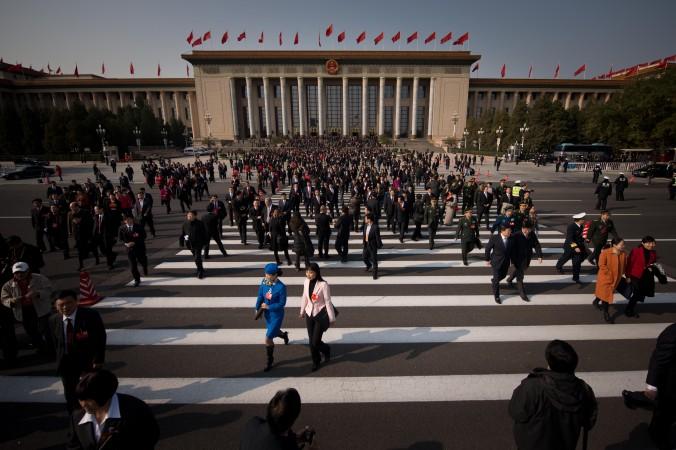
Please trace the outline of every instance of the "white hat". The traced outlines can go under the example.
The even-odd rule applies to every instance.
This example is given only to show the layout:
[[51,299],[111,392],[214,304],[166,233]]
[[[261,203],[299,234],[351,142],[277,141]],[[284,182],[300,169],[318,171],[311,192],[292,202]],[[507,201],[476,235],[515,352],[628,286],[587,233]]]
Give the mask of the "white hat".
[[24,262],[16,262],[12,267],[12,273],[22,272],[26,272],[29,271],[29,266]]
[[604,176],[604,179],[609,179],[609,177],[608,176]]
[[515,184],[520,184],[521,182],[521,180],[517,180],[516,179]]
[[584,212],[582,212],[575,215],[573,215],[573,219],[577,220],[582,219],[586,216],[586,213]]
[[619,175],[624,175],[624,173],[622,172],[620,172]]

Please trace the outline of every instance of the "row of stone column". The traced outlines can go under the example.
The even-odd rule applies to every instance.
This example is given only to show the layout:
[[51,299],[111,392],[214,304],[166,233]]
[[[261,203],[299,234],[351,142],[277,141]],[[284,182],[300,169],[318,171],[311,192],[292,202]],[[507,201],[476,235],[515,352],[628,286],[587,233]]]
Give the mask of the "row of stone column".
[[[301,136],[306,135],[306,101],[304,77],[297,77],[298,92],[299,132]],[[255,107],[253,97],[253,84],[252,77],[245,77],[248,129],[251,136],[255,135],[254,116]],[[263,83],[263,97],[264,121],[267,134],[271,136],[271,117],[272,111],[270,93],[270,77],[262,77]],[[361,90],[361,134],[365,136],[368,132],[368,77],[362,77]],[[317,77],[318,134],[323,136],[325,129],[324,96],[324,77]],[[402,77],[396,77],[395,100],[393,124],[393,133],[396,138],[400,135],[400,118]],[[379,77],[377,125],[378,135],[384,135],[384,99],[385,77]],[[418,90],[420,81],[418,77],[413,77],[413,86],[411,96],[410,135],[414,136],[416,131]],[[349,77],[342,77],[342,135],[348,135],[348,91]],[[280,88],[282,119],[282,134],[286,136],[289,132],[287,113],[286,77],[279,77]],[[237,111],[235,79],[231,77],[230,82],[233,118],[233,134],[238,135]],[[428,97],[428,119],[427,134],[431,136],[432,122],[432,103],[434,83],[434,78],[430,78],[430,87]]]

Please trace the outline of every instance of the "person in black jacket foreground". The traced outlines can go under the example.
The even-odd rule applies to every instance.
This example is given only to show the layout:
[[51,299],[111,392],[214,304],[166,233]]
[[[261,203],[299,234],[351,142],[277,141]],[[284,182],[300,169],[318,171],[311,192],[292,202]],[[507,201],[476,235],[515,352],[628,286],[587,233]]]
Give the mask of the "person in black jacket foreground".
[[197,277],[200,279],[204,278],[205,272],[203,267],[202,256],[203,248],[209,244],[209,237],[203,222],[197,219],[197,215],[196,211],[189,211],[186,215],[186,220],[183,225],[179,239],[179,245],[190,249],[193,255],[197,270]]
[[509,404],[509,413],[514,422],[513,430],[516,444],[519,450],[576,450],[581,428],[585,430],[585,443],[587,431],[595,425],[598,409],[594,393],[587,383],[575,376],[575,371],[578,361],[578,356],[572,346],[565,341],[553,340],[546,346],[545,355],[549,369],[535,368],[514,391]]

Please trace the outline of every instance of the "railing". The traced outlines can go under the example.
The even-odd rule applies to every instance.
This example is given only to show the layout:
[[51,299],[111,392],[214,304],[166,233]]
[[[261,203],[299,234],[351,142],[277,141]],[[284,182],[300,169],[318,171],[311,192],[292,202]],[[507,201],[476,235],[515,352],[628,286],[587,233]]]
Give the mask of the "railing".
[[602,171],[615,171],[628,173],[635,169],[646,165],[646,162],[574,162],[568,162],[568,171],[592,172],[596,165],[600,165]]

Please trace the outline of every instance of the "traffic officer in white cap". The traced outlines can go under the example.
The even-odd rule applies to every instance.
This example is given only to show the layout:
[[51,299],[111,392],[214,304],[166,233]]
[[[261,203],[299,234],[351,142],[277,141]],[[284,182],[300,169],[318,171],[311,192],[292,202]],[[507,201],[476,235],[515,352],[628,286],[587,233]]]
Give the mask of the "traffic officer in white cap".
[[624,190],[628,187],[629,183],[627,178],[623,172],[620,172],[618,177],[614,180],[616,197],[615,195],[616,201],[624,201]]
[[586,213],[582,212],[573,216],[574,222],[569,225],[566,231],[566,236],[563,246],[564,252],[557,262],[556,267],[557,272],[563,275],[563,265],[567,262],[572,259],[573,275],[573,281],[580,284],[579,276],[582,262],[587,255],[583,235],[583,229]]
[[595,193],[597,196],[596,210],[607,210],[607,201],[608,197],[612,194],[612,185],[608,177],[604,175],[602,183],[598,184],[596,188]]

